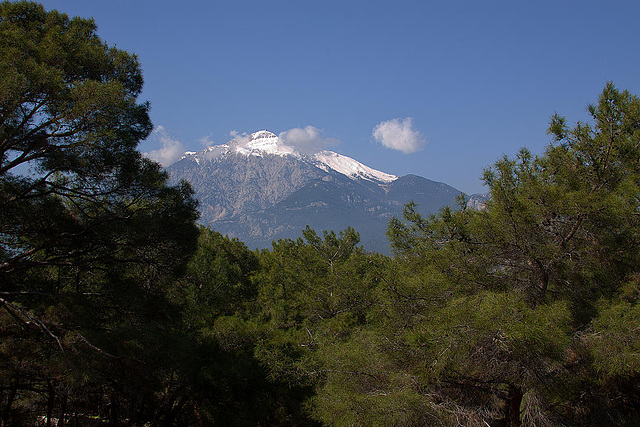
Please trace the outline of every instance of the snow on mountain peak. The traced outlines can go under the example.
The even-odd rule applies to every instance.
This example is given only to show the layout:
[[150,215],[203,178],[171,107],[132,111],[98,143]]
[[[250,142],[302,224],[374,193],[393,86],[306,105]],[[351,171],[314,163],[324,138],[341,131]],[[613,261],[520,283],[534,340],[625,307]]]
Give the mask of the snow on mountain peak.
[[373,181],[379,181],[387,183],[391,182],[397,179],[397,176],[376,170],[365,165],[352,158],[330,151],[325,150],[315,154],[314,157],[317,161],[331,169],[343,174],[351,178],[358,178]]
[[260,156],[265,153],[270,154],[274,154],[282,156],[287,155],[292,155],[296,154],[294,149],[283,144],[278,136],[273,133],[266,130],[262,130],[251,134],[246,140],[240,140],[235,150],[238,153],[248,155]]
[[249,140],[252,141],[259,139],[268,138],[266,139],[279,138],[275,134],[271,132],[266,130],[262,130],[251,134],[249,137]]
[[396,180],[397,176],[376,170],[365,165],[352,158],[327,150],[321,151],[310,156],[303,155],[294,148],[284,144],[281,138],[275,134],[266,130],[262,130],[248,135],[236,136],[227,144],[208,147],[200,152],[186,152],[183,158],[192,157],[199,165],[201,160],[213,160],[227,153],[232,152],[243,155],[261,157],[266,155],[292,156],[311,163],[327,172],[332,170],[353,179],[362,179],[375,182],[388,183]]

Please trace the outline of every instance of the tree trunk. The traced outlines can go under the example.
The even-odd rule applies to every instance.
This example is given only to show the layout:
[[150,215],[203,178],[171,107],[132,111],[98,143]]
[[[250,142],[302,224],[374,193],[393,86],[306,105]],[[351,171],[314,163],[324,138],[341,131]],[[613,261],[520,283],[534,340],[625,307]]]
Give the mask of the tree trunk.
[[17,381],[13,380],[11,382],[11,387],[8,394],[7,401],[6,405],[2,414],[2,418],[0,422],[0,427],[8,426],[9,424],[10,416],[11,412],[11,408],[17,392],[18,385]]
[[47,387],[48,389],[47,412],[46,426],[49,427],[52,425],[52,421],[55,399],[55,389],[53,385],[52,381],[48,381]]
[[120,425],[119,422],[119,403],[117,397],[113,394],[111,395],[110,404],[110,420],[109,425],[113,426],[117,426]]
[[58,423],[58,427],[63,427],[66,423],[66,414],[68,398],[68,391],[64,396],[61,405],[59,418]]
[[509,393],[507,399],[506,416],[505,418],[507,426],[512,427],[521,427],[520,411],[520,407],[522,402],[523,394],[522,388],[519,386],[509,385]]

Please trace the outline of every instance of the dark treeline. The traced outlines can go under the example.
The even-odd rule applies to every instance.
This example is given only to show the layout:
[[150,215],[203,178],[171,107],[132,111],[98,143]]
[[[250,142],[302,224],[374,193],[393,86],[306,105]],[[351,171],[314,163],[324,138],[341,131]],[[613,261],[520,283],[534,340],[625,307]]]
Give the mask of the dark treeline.
[[589,110],[590,121],[569,127],[561,116],[552,117],[549,130],[554,140],[539,157],[523,149],[515,159],[504,157],[483,174],[492,196],[482,210],[467,209],[464,202],[426,218],[410,203],[401,217],[390,220],[388,234],[394,257],[364,252],[355,229],[322,233],[306,228],[298,240],[278,240],[270,250],[251,251],[241,242],[196,225],[197,205],[187,184],[168,187],[166,173],[135,151],[138,143],[150,134],[149,104],[137,101],[143,83],[137,57],[103,43],[92,20],[73,18],[30,2],[5,2],[0,5],[0,425],[417,425],[517,426],[640,424],[640,99],[609,84]]

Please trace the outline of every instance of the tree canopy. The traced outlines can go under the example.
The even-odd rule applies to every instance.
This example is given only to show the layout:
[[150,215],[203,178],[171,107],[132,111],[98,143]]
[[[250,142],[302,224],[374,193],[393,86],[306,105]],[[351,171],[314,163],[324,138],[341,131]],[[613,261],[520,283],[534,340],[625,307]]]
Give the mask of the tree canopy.
[[444,209],[439,215],[424,219],[411,204],[405,209],[404,218],[390,221],[389,236],[399,258],[430,272],[417,298],[425,292],[433,302],[424,314],[428,320],[416,323],[404,338],[419,355],[422,364],[413,371],[450,407],[480,422],[502,417],[508,425],[533,424],[597,424],[637,419],[638,389],[627,385],[637,377],[638,319],[631,320],[636,308],[637,279],[640,268],[638,255],[640,192],[640,99],[607,83],[597,103],[588,107],[593,122],[568,127],[564,118],[555,114],[548,130],[554,139],[543,155],[535,156],[523,148],[515,160],[505,157],[485,171],[484,178],[492,197],[483,211]]
[[43,406],[50,420],[56,407],[81,413],[83,405],[108,406],[112,419],[118,419],[118,407],[131,404],[131,393],[123,391],[124,378],[144,392],[146,384],[153,383],[141,367],[155,364],[152,350],[161,347],[162,337],[147,335],[172,312],[163,295],[163,287],[182,270],[196,243],[196,204],[188,185],[167,186],[167,176],[157,164],[143,158],[135,147],[152,131],[148,103],[137,101],[144,82],[136,56],[107,45],[96,34],[96,24],[90,19],[72,18],[56,11],[48,11],[34,2],[0,3],[0,333],[2,337],[0,379],[4,398],[1,422],[24,423]]

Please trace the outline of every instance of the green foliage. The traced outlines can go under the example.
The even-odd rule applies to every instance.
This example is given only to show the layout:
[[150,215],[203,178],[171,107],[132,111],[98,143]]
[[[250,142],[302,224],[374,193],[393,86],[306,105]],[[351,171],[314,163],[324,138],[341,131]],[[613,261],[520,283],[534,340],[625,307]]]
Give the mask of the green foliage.
[[[556,139],[539,158],[523,148],[516,159],[503,158],[485,172],[484,178],[492,193],[485,210],[473,211],[462,205],[455,211],[448,208],[427,219],[419,215],[412,204],[406,206],[403,218],[391,220],[388,234],[398,257],[414,269],[422,269],[424,273],[413,273],[405,286],[390,288],[408,300],[404,305],[425,308],[414,312],[424,320],[404,324],[408,327],[396,342],[405,348],[397,354],[405,361],[400,370],[412,375],[438,398],[457,406],[458,412],[482,414],[485,421],[500,419],[513,426],[524,420],[534,424],[560,423],[564,420],[583,424],[600,423],[604,418],[636,420],[637,413],[629,409],[638,399],[638,389],[626,386],[627,379],[637,377],[638,324],[634,285],[638,271],[638,195],[640,191],[640,100],[608,83],[596,104],[588,107],[594,124],[579,123],[571,130],[562,116],[553,116],[549,131]],[[597,384],[604,385],[604,391],[596,392]],[[402,310],[386,311],[393,316]],[[403,305],[397,297],[394,306]],[[583,396],[593,397],[589,404]]]
[[636,376],[640,371],[640,333],[639,329],[640,307],[626,302],[621,302],[612,305],[602,310],[592,324],[593,328],[589,337],[591,351],[592,351],[596,370],[601,371],[608,375],[619,376]]
[[257,291],[256,287],[251,280],[251,276],[258,268],[258,259],[255,253],[249,251],[244,244],[236,239],[231,239],[218,233],[201,228],[197,249],[188,264],[186,273],[181,279],[183,286],[176,291],[176,298],[188,298],[188,304],[185,308],[186,313],[189,317],[190,328],[206,325],[212,325],[217,317],[232,315],[242,311],[246,302],[256,297]]
[[393,355],[385,346],[381,336],[365,331],[356,331],[348,341],[334,345],[326,349],[321,356],[326,366],[326,380],[318,389],[317,394],[312,400],[314,415],[328,425],[365,425],[378,426],[443,425],[437,406],[429,397],[421,393],[419,384],[413,376],[401,371]]
[[325,231],[322,237],[308,227],[303,232],[303,238],[296,240],[281,240],[274,242],[272,251],[263,251],[260,255],[260,272],[253,278],[259,286],[259,294],[256,307],[256,325],[259,334],[255,350],[256,358],[268,368],[271,378],[275,381],[285,381],[298,392],[288,396],[288,400],[301,406],[311,395],[312,387],[322,383],[326,375],[325,356],[332,345],[347,341],[350,335],[366,322],[366,315],[374,302],[377,278],[372,266],[378,256],[365,254],[358,245],[359,235],[351,228],[338,233]]
[[3,400],[0,409],[2,423],[34,424],[36,415],[63,418],[82,413],[118,421],[125,415],[134,422],[153,419],[163,411],[156,393],[163,389],[170,374],[166,359],[159,355],[168,343],[177,341],[169,326],[176,317],[175,307],[168,303],[165,292],[173,279],[181,274],[197,240],[196,205],[189,185],[167,186],[167,176],[157,164],[142,158],[136,147],[153,129],[148,114],[149,104],[136,101],[142,89],[142,74],[135,56],[107,45],[97,36],[94,21],[69,17],[56,11],[47,11],[39,4],[24,1],[0,3],[0,325],[2,367],[0,377]]
[[639,278],[637,274],[621,287],[619,296],[611,300],[600,300],[599,305],[599,311],[597,316],[591,324],[587,334],[583,337],[593,358],[593,364],[596,371],[605,378],[628,377],[633,378],[640,373],[640,308],[638,304],[640,286]]
[[261,331],[258,321],[258,284],[254,279],[260,267],[258,254],[248,250],[242,242],[229,238],[209,229],[200,228],[198,247],[188,264],[184,275],[175,282],[170,292],[172,302],[179,307],[182,319],[175,327],[184,339],[176,350],[173,394],[184,403],[182,411],[183,420],[197,423],[231,425],[308,425],[311,421],[301,412],[298,396],[308,394],[309,390],[294,387],[270,378],[268,371],[254,355]]

